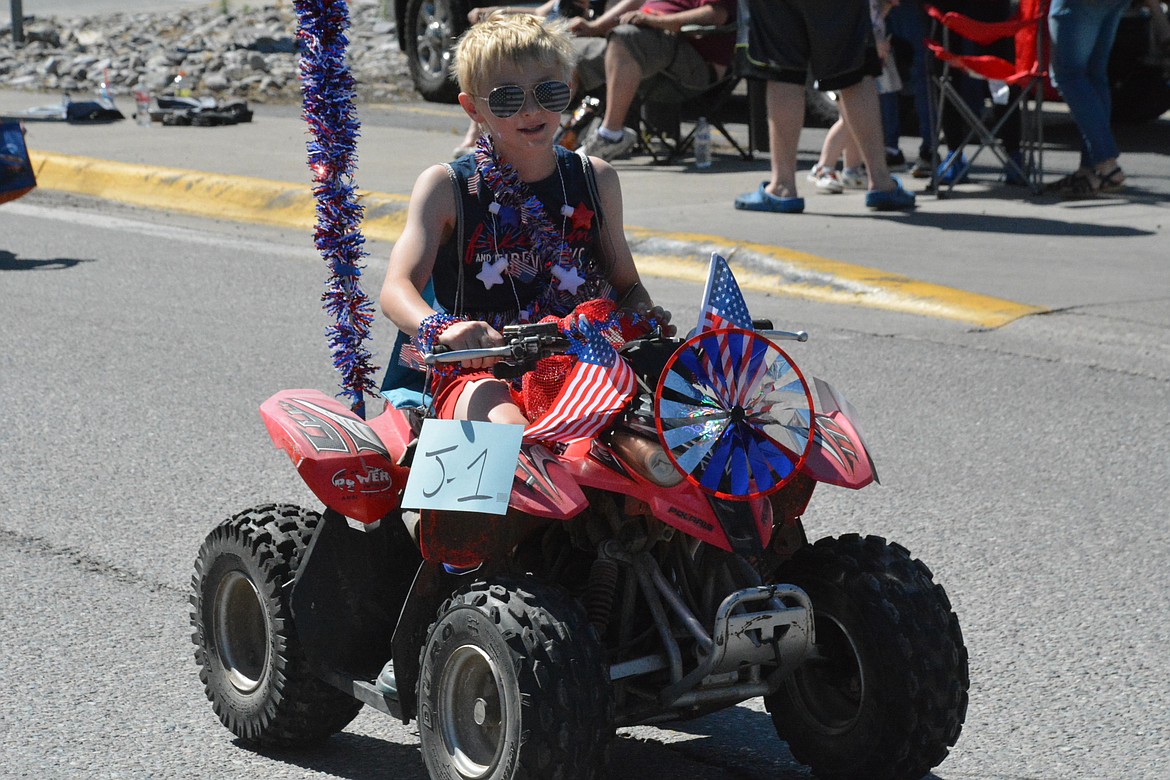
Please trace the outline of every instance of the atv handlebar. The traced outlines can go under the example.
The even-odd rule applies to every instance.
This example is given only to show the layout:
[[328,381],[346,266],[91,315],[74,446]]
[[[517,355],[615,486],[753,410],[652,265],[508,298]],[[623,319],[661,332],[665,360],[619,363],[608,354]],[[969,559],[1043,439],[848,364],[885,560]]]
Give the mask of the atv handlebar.
[[460,350],[450,350],[442,345],[434,345],[433,352],[423,355],[425,365],[433,365],[437,363],[447,363],[494,357],[506,359],[512,357],[514,353],[511,345],[491,348],[484,348]]
[[803,331],[795,331],[793,332],[767,329],[756,329],[755,332],[763,336],[772,340],[790,340],[800,342],[807,342],[809,337],[807,332]]
[[493,366],[493,374],[498,378],[516,378],[533,369],[539,359],[553,355],[565,353],[570,345],[569,339],[562,335],[556,322],[540,322],[503,327],[503,335],[508,339],[508,343],[500,347],[457,350],[450,350],[442,345],[435,345],[432,352],[423,356],[426,365],[466,361],[487,358],[498,358],[502,361]]
[[[565,354],[570,344],[569,339],[562,334],[554,321],[506,326],[502,333],[508,340],[507,344],[497,347],[459,350],[451,350],[442,345],[435,344],[432,352],[423,356],[424,364],[449,363],[489,358],[497,358],[502,361],[493,366],[493,373],[499,378],[515,378],[533,369],[538,360],[556,354]],[[753,327],[757,333],[769,339],[803,342],[808,340],[808,332],[773,330],[771,320],[753,320]]]

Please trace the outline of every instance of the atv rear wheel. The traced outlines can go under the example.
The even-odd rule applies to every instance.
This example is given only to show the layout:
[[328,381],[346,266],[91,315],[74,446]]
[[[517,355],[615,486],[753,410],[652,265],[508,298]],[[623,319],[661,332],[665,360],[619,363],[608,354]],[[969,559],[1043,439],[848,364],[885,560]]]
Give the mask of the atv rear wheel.
[[815,621],[815,653],[765,702],[778,732],[798,760],[810,766],[817,777],[835,780],[916,780],[945,758],[959,736],[967,708],[968,660],[958,620],[942,587],[934,583],[930,571],[901,547],[877,537],[846,536],[823,539],[803,549],[779,568],[775,579],[802,587],[811,598]]
[[313,676],[301,648],[286,599],[288,586],[321,517],[316,513],[288,505],[265,505],[236,514],[213,530],[202,545],[194,569],[191,619],[196,658],[207,696],[221,722],[242,740],[264,746],[299,746],[322,740],[349,724],[363,704]]
[[580,606],[559,589],[529,581],[495,580],[475,583],[466,591],[457,594],[440,609],[438,619],[431,627],[422,652],[418,699],[421,749],[430,776],[482,780],[524,779],[529,780],[587,780],[599,775],[611,724],[608,677],[602,650]]

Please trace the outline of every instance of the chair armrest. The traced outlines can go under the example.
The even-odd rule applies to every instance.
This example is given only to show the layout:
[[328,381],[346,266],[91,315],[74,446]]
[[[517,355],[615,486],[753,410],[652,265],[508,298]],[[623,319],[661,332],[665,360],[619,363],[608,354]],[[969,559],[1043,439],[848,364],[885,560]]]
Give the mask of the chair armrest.
[[947,29],[967,39],[984,46],[1016,35],[1021,29],[1038,24],[1040,17],[1016,18],[998,22],[982,22],[953,11],[944,13],[934,6],[928,4],[924,6],[930,17]]

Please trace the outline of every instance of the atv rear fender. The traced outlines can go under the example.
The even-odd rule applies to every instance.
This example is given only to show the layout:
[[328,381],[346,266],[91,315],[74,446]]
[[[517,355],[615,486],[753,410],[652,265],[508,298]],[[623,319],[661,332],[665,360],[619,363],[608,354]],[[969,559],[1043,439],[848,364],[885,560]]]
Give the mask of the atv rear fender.
[[411,438],[409,423],[398,410],[389,410],[372,424],[367,423],[335,399],[317,390],[283,390],[268,399],[260,406],[260,413],[275,445],[287,453],[305,482],[326,507],[364,523],[374,523],[399,506],[408,471],[396,463]]

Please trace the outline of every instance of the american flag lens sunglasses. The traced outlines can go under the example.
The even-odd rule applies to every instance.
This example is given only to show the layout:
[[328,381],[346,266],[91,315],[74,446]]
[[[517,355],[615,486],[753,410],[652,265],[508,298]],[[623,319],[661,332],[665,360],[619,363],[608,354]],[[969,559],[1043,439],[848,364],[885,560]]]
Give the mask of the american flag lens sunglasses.
[[[517,84],[508,84],[494,88],[486,98],[489,109],[494,116],[502,119],[511,117],[520,111],[524,105],[528,90]],[[530,88],[535,101],[542,109],[559,114],[566,110],[572,97],[569,85],[562,81],[551,80],[535,84]]]

